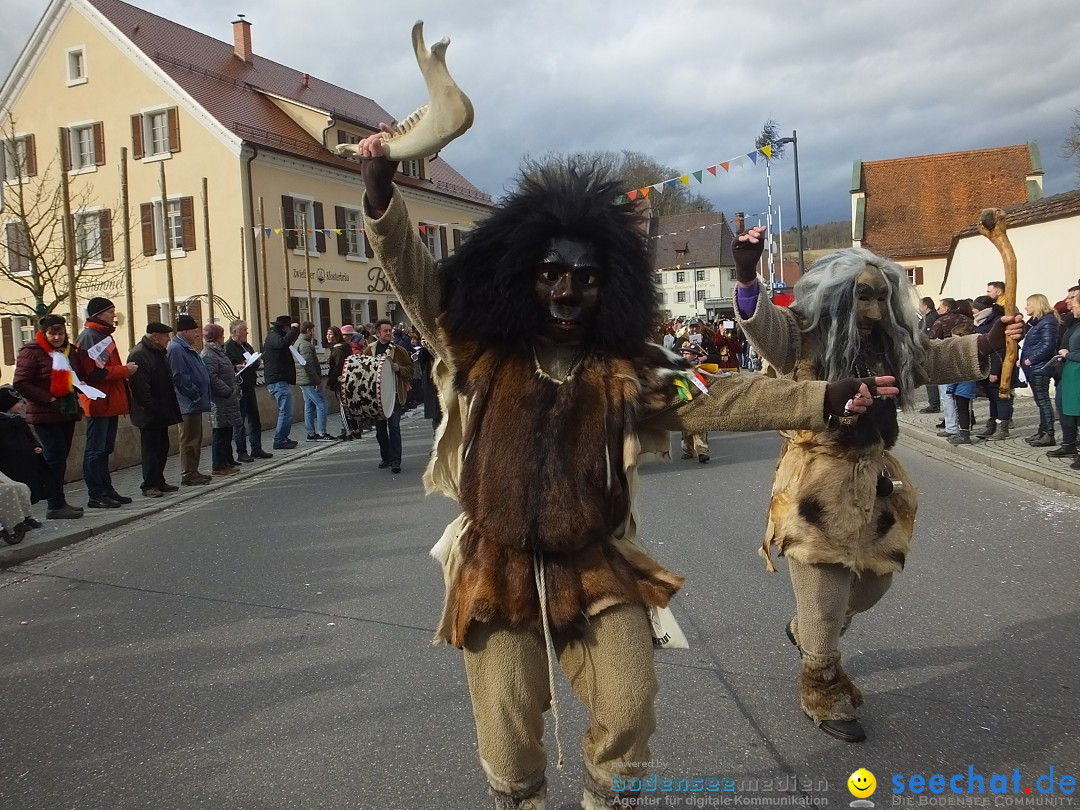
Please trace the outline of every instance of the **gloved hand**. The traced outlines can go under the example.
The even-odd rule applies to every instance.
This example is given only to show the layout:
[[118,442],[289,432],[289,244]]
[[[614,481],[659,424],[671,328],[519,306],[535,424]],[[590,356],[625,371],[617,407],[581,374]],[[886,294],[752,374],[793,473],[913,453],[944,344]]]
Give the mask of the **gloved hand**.
[[761,225],[748,230],[734,239],[732,243],[733,254],[736,267],[737,280],[741,283],[746,284],[753,283],[757,277],[757,266],[764,248],[765,228]]
[[382,132],[393,132],[393,128],[385,124],[380,124],[380,132],[372,135],[359,142],[358,147],[362,160],[361,170],[370,214],[375,218],[381,217],[390,205],[393,188],[393,179],[398,169],[399,163],[388,159],[382,154]]
[[869,408],[876,396],[896,396],[901,392],[895,385],[895,378],[890,376],[869,378],[850,378],[826,384],[825,405],[826,415],[839,417],[865,413]]
[[1018,341],[1023,338],[1024,326],[1022,315],[1001,316],[994,324],[989,333],[979,335],[977,343],[978,352],[983,359],[993,353],[1004,351],[1006,345],[1006,339],[1011,338]]

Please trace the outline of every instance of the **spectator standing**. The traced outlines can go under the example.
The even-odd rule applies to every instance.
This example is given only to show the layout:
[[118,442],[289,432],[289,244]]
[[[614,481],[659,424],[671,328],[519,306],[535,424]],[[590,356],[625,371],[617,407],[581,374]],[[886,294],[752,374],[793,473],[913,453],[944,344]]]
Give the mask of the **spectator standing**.
[[105,393],[105,397],[92,400],[80,391],[79,398],[87,420],[83,469],[84,479],[88,492],[88,507],[93,508],[113,508],[132,503],[132,498],[118,494],[113,485],[109,468],[109,457],[114,451],[119,416],[129,413],[130,408],[126,380],[138,369],[134,363],[123,364],[120,359],[118,348],[112,336],[115,331],[116,315],[115,306],[109,299],[97,297],[91,299],[87,308],[87,321],[77,340],[78,346],[94,364],[87,364],[86,382]]
[[423,398],[424,418],[432,421],[433,432],[437,432],[439,426],[442,420],[442,409],[432,371],[435,360],[435,356],[426,342],[422,340],[415,361],[421,371],[421,382],[423,390]]
[[[923,333],[929,336],[930,329],[939,316],[932,299],[928,297],[922,297],[918,307],[921,317],[920,327]],[[937,413],[941,411],[941,407],[939,387],[928,383],[925,387],[928,398],[928,405],[924,408],[920,409],[920,413]]]
[[[931,326],[927,336],[932,340],[949,338],[958,328],[965,332],[972,327],[973,320],[962,312],[961,303],[951,298],[942,298],[938,308],[938,318]],[[947,385],[939,385],[939,396],[943,411],[944,419],[938,436],[950,438],[958,435],[959,425],[953,398],[947,390]]]
[[307,431],[307,441],[334,441],[334,438],[326,433],[328,410],[323,384],[320,361],[313,340],[315,325],[311,322],[303,322],[300,327],[300,333],[296,345],[299,356],[304,362],[297,361],[295,375],[304,399],[305,426]]
[[[708,439],[707,432],[698,433],[681,431],[681,440],[682,459],[692,459],[696,454],[699,462],[703,464],[710,462]],[[706,349],[688,340],[681,344],[679,351],[683,358],[691,367],[695,367],[707,359]]]
[[[329,350],[328,373],[326,383],[326,388],[334,393],[339,410],[339,414],[342,426],[342,432],[337,438],[341,440],[350,440],[354,437],[352,423],[345,407],[341,393],[341,378],[345,362],[352,353],[350,344],[346,342],[344,334],[345,327],[330,326],[327,331],[325,337]],[[351,333],[353,328],[347,325]]]
[[235,475],[240,469],[232,454],[233,428],[244,425],[240,407],[240,389],[235,367],[223,349],[224,331],[220,325],[211,323],[203,326],[203,348],[201,356],[209,377],[211,396],[212,458],[212,474],[218,476]]
[[1060,372],[1060,364],[1049,363],[1057,354],[1057,349],[1060,344],[1060,318],[1044,294],[1035,294],[1026,298],[1026,312],[1029,317],[1028,330],[1021,346],[1020,363],[1029,382],[1035,403],[1039,411],[1039,431],[1025,439],[1030,445],[1038,447],[1051,447],[1056,444],[1054,407],[1049,393],[1049,386],[1055,365]]
[[1049,457],[1072,457],[1073,461],[1070,466],[1074,469],[1080,469],[1080,459],[1077,448],[1077,435],[1080,422],[1080,285],[1070,288],[1067,299],[1073,318],[1073,322],[1064,335],[1058,354],[1064,362],[1056,394],[1058,414],[1062,429],[1062,443],[1057,449],[1046,451]]
[[367,348],[367,354],[371,356],[380,356],[389,353],[389,359],[396,378],[396,394],[394,410],[389,418],[380,418],[376,420],[376,434],[380,449],[381,458],[380,469],[390,468],[394,474],[401,473],[402,446],[400,428],[400,419],[407,396],[408,384],[411,379],[413,363],[409,352],[393,342],[393,326],[389,320],[380,320],[376,325],[376,341]]
[[248,357],[256,352],[248,341],[248,326],[245,321],[238,319],[230,323],[230,338],[224,343],[224,351],[236,369],[240,388],[240,410],[243,422],[234,428],[233,435],[236,451],[236,460],[247,463],[253,462],[257,458],[268,459],[274,456],[262,449],[262,428],[256,392],[257,382],[257,371],[262,365],[262,360],[257,360],[241,372]]
[[278,416],[274,438],[273,449],[294,449],[298,444],[289,438],[293,415],[293,403],[291,387],[296,384],[295,364],[291,349],[298,339],[300,332],[299,324],[291,321],[290,315],[281,315],[276,318],[264,342],[262,352],[262,361],[264,365],[264,382],[268,392],[274,397],[278,407]]
[[[0,475],[26,486],[28,499],[24,507],[51,496],[54,488],[54,479],[50,468],[43,455],[42,448],[25,419],[23,399],[14,387],[7,385],[0,387]],[[5,529],[12,530],[29,519],[29,524],[24,528],[34,528],[41,525],[34,520],[27,507],[14,522],[4,521]]]
[[209,483],[212,479],[199,471],[203,438],[203,414],[211,410],[211,398],[209,377],[205,364],[194,346],[200,335],[200,327],[192,316],[186,314],[178,316],[176,333],[167,347],[167,359],[182,417],[180,425],[180,443],[181,485],[201,485]]
[[992,299],[993,303],[1002,305],[1005,292],[1005,281],[992,281],[987,283],[986,292],[986,296]]
[[[1011,391],[1019,383],[1017,369],[1014,367],[1010,396],[1004,399],[999,398],[1000,378],[1002,372],[1005,351],[989,353],[990,367],[988,377],[978,382],[977,387],[988,398],[989,416],[986,427],[975,436],[989,440],[1008,440],[1013,412],[1013,395]],[[1005,311],[989,296],[979,296],[974,301],[974,306],[977,310],[974,320],[974,332],[987,335]]]
[[131,423],[139,429],[143,481],[140,487],[144,497],[161,498],[164,493],[177,491],[179,487],[166,483],[164,472],[170,450],[169,427],[183,422],[166,353],[171,338],[172,327],[159,322],[151,322],[147,326],[145,335],[129,354],[128,361],[138,364],[138,370],[129,380],[131,395]]
[[79,348],[69,342],[65,319],[58,315],[47,315],[41,319],[35,341],[22,348],[17,359],[14,380],[15,387],[26,401],[25,418],[34,429],[53,477],[53,488],[48,500],[47,519],[77,519],[83,517],[83,509],[66,503],[64,491],[67,463],[73,439],[75,424],[83,415],[73,383],[73,372],[80,374],[86,371],[86,361]]

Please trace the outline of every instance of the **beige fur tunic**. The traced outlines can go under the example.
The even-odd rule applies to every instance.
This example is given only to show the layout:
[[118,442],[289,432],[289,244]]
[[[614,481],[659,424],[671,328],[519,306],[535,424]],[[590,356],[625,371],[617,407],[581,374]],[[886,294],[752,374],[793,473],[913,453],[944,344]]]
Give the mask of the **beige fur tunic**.
[[[869,445],[853,445],[845,434],[846,428],[837,426],[814,430],[784,432],[785,441],[775,475],[762,553],[770,571],[774,570],[772,551],[806,564],[840,563],[857,573],[883,574],[903,570],[910,544],[917,510],[917,493],[907,473],[881,440]],[[764,359],[783,376],[797,380],[819,379],[817,346],[800,331],[799,319],[791,310],[775,305],[761,292],[752,318],[738,318],[745,334]],[[916,370],[917,384],[939,384],[980,378],[988,372],[979,366],[977,335],[938,341],[926,341],[928,353],[925,366]],[[889,477],[903,482],[903,486],[887,497],[876,495],[877,478],[884,468]]]
[[[491,493],[506,492],[508,474],[545,481],[557,476],[536,475],[544,461],[521,459],[508,471],[493,447],[466,447],[467,440],[499,435],[502,428],[477,426],[479,413],[501,422],[533,418],[520,409],[530,403],[502,402],[513,388],[502,383],[512,380],[520,391],[532,384],[518,358],[499,365],[485,347],[470,347],[444,333],[439,325],[440,291],[432,257],[411,224],[400,191],[396,189],[386,214],[374,221],[365,210],[365,230],[403,306],[436,355],[432,373],[445,413],[436,438],[436,448],[424,477],[425,487],[462,503],[464,512],[449,525],[431,553],[443,564],[446,598],[436,639],[459,646],[471,621],[484,620],[497,612],[513,624],[538,621],[538,602],[524,594],[533,573],[531,559],[526,558],[525,585],[520,574],[508,581],[507,570],[516,570],[522,562],[506,550],[514,548],[514,538],[498,538],[497,526],[529,526],[517,509],[523,500],[539,501],[538,514],[554,515],[553,528],[558,522],[559,490],[554,484],[539,495],[508,497],[491,508]],[[570,618],[565,604],[549,604],[553,630],[562,622],[594,615],[613,604],[636,603],[663,606],[682,582],[637,547],[636,493],[638,485],[637,466],[640,453],[668,454],[670,430],[709,431],[824,428],[824,382],[801,384],[747,375],[715,379],[708,395],[677,404],[673,385],[668,385],[670,400],[659,405],[639,399],[625,412],[637,415],[628,423],[620,420],[610,433],[613,441],[598,445],[603,456],[582,461],[581,469],[609,469],[608,477],[619,480],[620,513],[602,521],[606,535],[582,545],[566,539],[552,551],[559,561],[551,568],[564,582],[558,592],[572,594]],[[583,364],[580,383],[621,396],[652,396],[658,389],[651,369],[588,358]],[[595,417],[595,397],[579,397],[590,413],[569,413],[567,423],[586,425]],[[626,571],[632,571],[637,585],[628,585]],[[580,523],[598,525],[594,518]],[[498,517],[498,510],[512,510]]]

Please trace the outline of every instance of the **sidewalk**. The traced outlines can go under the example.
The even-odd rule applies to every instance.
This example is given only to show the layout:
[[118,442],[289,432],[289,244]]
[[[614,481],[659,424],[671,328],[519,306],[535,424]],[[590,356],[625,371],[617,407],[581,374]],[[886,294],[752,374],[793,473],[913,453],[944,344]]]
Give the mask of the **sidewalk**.
[[[1014,401],[1014,415],[1009,439],[1000,441],[985,441],[972,438],[973,445],[952,445],[944,438],[938,437],[936,425],[942,418],[941,414],[898,413],[902,437],[930,445],[975,463],[983,464],[1066,494],[1080,496],[1080,470],[1070,469],[1071,459],[1054,459],[1046,456],[1046,451],[1053,448],[1033,448],[1022,439],[1038,431],[1038,411],[1032,397],[1025,391],[1017,394]],[[977,399],[974,404],[978,424],[972,433],[985,427],[988,414],[987,399]],[[925,388],[920,388],[917,409],[926,406]],[[1060,441],[1060,425],[1055,425],[1057,437]]]
[[[291,436],[299,442],[293,450],[272,450],[274,429],[262,432],[262,446],[274,457],[240,465],[241,471],[234,476],[214,477],[210,484],[199,486],[181,486],[179,491],[154,499],[144,497],[141,492],[142,473],[140,465],[113,471],[112,479],[117,492],[133,499],[131,504],[112,509],[86,509],[87,492],[82,479],[65,485],[65,495],[68,503],[85,508],[83,518],[75,520],[45,520],[46,505],[44,501],[33,506],[34,517],[43,523],[42,528],[30,531],[21,543],[13,546],[0,543],[0,569],[24,562],[52,551],[104,533],[227,486],[329,448],[341,446],[345,442],[306,442],[303,422],[301,422],[293,425]],[[180,486],[179,454],[170,455],[165,471],[166,482]],[[201,452],[201,471],[210,474],[211,447],[206,445]],[[368,432],[359,440],[347,443],[351,445],[375,443],[374,432]]]

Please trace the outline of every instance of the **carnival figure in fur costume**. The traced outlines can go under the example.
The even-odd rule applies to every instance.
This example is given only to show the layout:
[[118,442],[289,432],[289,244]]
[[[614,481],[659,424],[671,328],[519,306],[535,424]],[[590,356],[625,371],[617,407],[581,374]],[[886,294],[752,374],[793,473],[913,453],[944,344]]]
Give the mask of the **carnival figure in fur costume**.
[[791,308],[775,306],[763,292],[756,275],[756,263],[762,251],[763,228],[755,228],[737,237],[734,244],[737,271],[736,312],[743,332],[765,360],[782,376],[796,381],[837,380],[854,375],[892,375],[900,389],[899,397],[879,397],[865,414],[846,414],[825,427],[784,432],[785,442],[775,476],[762,554],[773,572],[772,551],[787,559],[797,609],[785,632],[802,656],[799,690],[803,710],[824,732],[850,743],[866,739],[856,711],[864,699],[840,664],[839,640],[855,614],[871,609],[889,588],[893,575],[904,569],[916,515],[917,494],[904,469],[890,452],[898,437],[897,407],[910,407],[910,396],[922,385],[977,379],[986,376],[989,353],[1005,345],[1006,335],[1020,337],[1022,325],[1005,318],[992,334],[929,341],[919,328],[914,291],[902,266],[859,248],[838,251],[819,260],[797,281]]
[[648,761],[657,689],[649,612],[664,608],[683,581],[637,545],[635,509],[638,457],[644,452],[668,453],[671,430],[823,429],[828,413],[869,406],[873,387],[894,391],[889,378],[826,383],[717,378],[708,391],[680,401],[676,385],[690,370],[678,356],[647,341],[658,314],[646,237],[633,207],[613,204],[621,189],[593,167],[564,166],[559,170],[538,170],[469,234],[455,253],[438,265],[421,242],[393,180],[396,165],[384,158],[379,134],[362,141],[365,230],[404,308],[437,358],[431,371],[445,411],[424,485],[460,502],[462,510],[432,551],[443,567],[446,593],[436,639],[463,649],[481,761],[498,808],[546,808],[543,714],[551,705],[560,741],[553,685],[556,661],[591,714],[584,745],[584,808],[602,808],[632,797],[620,790],[620,778],[641,775],[640,763]]

